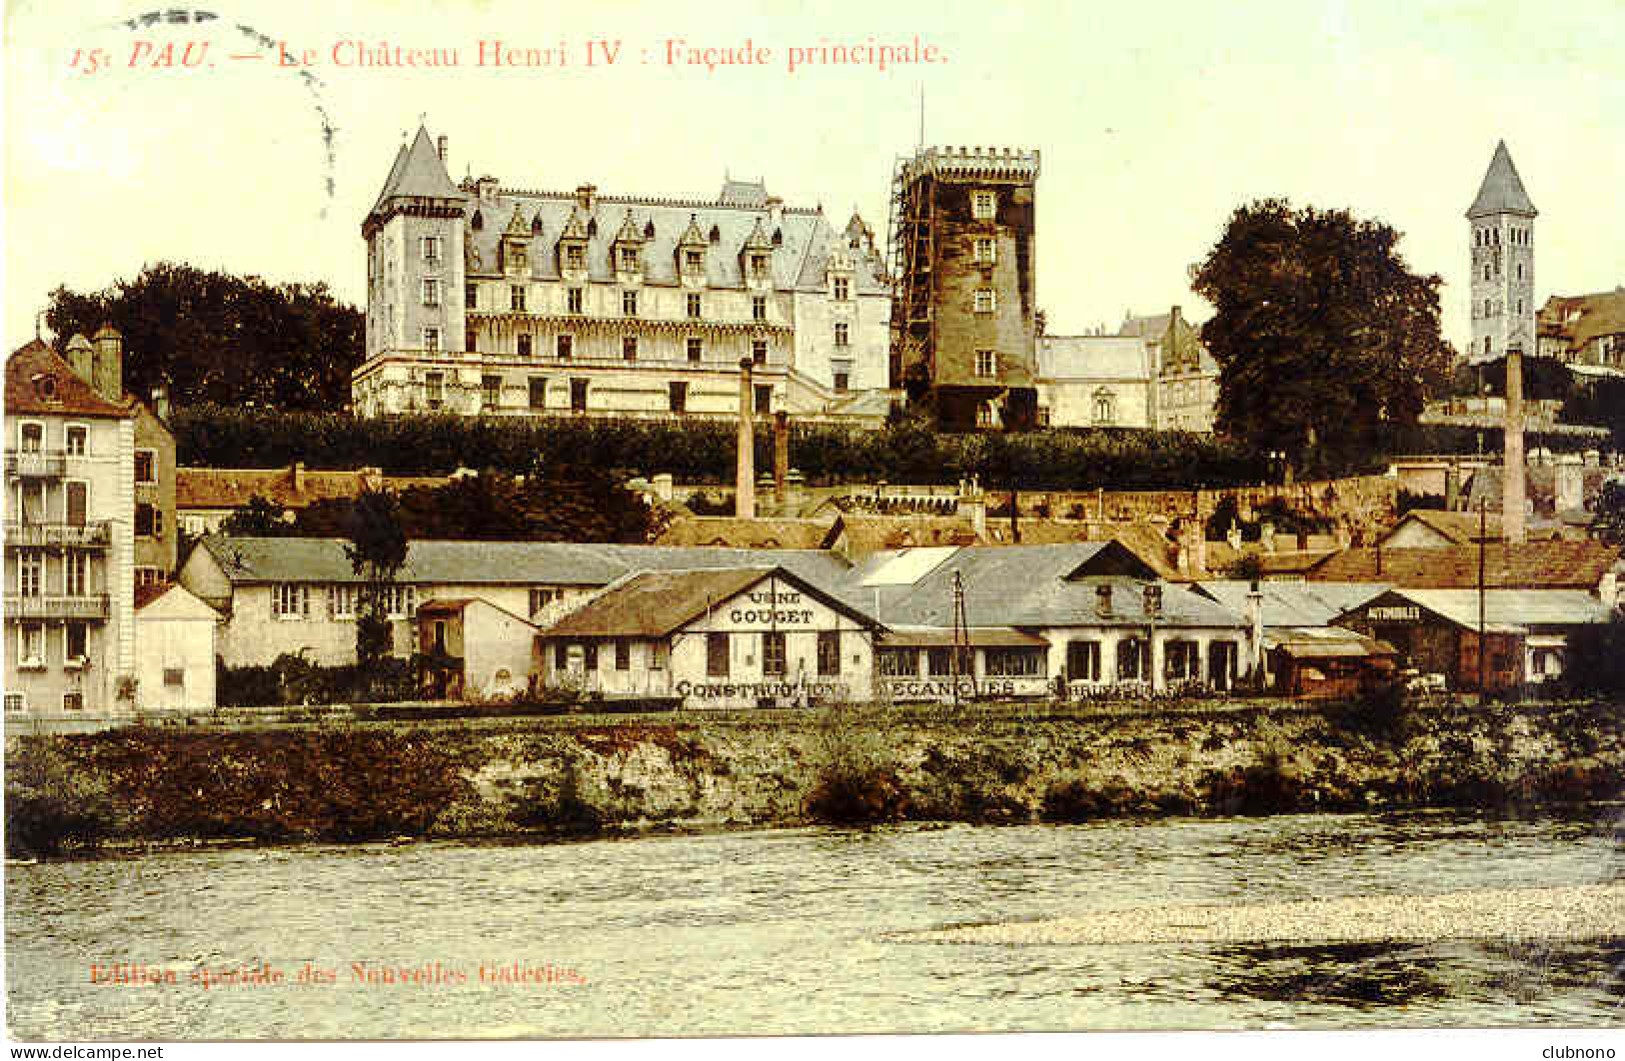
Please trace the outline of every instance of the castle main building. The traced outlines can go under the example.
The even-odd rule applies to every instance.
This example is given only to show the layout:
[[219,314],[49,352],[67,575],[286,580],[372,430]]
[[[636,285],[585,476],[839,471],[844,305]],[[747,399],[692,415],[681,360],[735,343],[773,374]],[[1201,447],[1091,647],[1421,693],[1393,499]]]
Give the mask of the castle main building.
[[588,183],[569,193],[509,189],[490,176],[454,184],[446,173],[446,138],[435,144],[421,127],[412,145],[402,147],[362,230],[369,255],[365,362],[352,375],[352,407],[363,417],[433,410],[473,415],[737,416],[742,361],[750,361],[757,411],[842,417],[864,393],[886,389],[890,293],[871,231],[857,215],[838,233],[818,209],[788,207],[757,182],[726,181],[715,202],[602,196]]

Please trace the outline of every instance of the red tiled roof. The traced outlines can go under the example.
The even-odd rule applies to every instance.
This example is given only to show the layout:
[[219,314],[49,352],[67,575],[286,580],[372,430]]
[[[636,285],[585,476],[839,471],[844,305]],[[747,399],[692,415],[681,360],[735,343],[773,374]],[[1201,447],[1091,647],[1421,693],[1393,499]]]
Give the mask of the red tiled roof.
[[63,415],[109,418],[131,417],[134,411],[125,404],[111,402],[95,391],[91,385],[76,374],[68,363],[37,338],[16,351],[6,360],[5,397],[6,414]]
[[679,516],[670,523],[652,543],[658,545],[695,547],[768,548],[819,549],[832,524],[825,521],[802,519],[765,518],[747,519],[725,516]]
[[[1475,588],[1478,584],[1479,551],[1477,545],[1419,549],[1350,549],[1333,555],[1309,570],[1306,576],[1310,581],[1371,582],[1421,589]],[[1593,541],[1553,540],[1514,545],[1499,541],[1485,544],[1485,586],[1496,588],[1595,588],[1603,576],[1619,559],[1621,550]]]
[[397,492],[415,486],[441,486],[450,480],[443,477],[372,477],[362,470],[302,470],[302,488],[295,490],[295,474],[293,468],[247,469],[180,467],[176,469],[176,505],[178,509],[229,509],[243,507],[256,495],[285,508],[303,508],[318,500],[355,498],[369,479],[375,487]]

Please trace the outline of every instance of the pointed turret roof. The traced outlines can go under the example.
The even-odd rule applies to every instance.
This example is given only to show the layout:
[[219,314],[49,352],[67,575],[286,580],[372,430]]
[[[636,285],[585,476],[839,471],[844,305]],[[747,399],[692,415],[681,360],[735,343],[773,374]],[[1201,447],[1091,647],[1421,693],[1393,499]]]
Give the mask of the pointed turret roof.
[[401,149],[375,205],[375,211],[380,208],[391,198],[404,197],[461,200],[467,197],[451,180],[425,127],[421,125],[411,146]]
[[530,228],[524,222],[521,206],[516,202],[512,216],[506,230],[506,235],[512,237],[526,237],[530,235]]
[[1537,212],[1523,185],[1503,139],[1499,142],[1475,199],[1465,216],[1475,218],[1500,213],[1512,213],[1531,217],[1536,216]]

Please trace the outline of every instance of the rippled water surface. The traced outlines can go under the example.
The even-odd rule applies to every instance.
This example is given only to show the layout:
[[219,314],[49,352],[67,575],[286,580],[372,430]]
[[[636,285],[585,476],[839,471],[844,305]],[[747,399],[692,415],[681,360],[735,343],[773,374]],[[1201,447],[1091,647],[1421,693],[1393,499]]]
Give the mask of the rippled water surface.
[[[924,944],[891,938],[897,931],[1159,904],[1244,903],[1340,896],[1590,883],[1622,877],[1613,807],[1511,822],[1468,815],[1323,816],[1058,826],[776,831],[525,846],[438,843],[172,853],[129,859],[7,867],[8,1019],[13,1035],[36,1038],[529,1037],[923,1031],[1473,1025],[1625,1023],[1625,940],[1556,944],[1455,940],[1426,944],[1015,947]],[[283,984],[201,987],[191,975],[256,963],[282,971]],[[176,976],[175,985],[92,984],[90,966],[121,963]],[[376,983],[382,968],[424,968],[441,983]],[[481,982],[480,969],[513,968],[534,970],[532,983]],[[331,983],[296,983],[305,965],[335,973]],[[358,980],[354,962],[374,972],[375,983]]]

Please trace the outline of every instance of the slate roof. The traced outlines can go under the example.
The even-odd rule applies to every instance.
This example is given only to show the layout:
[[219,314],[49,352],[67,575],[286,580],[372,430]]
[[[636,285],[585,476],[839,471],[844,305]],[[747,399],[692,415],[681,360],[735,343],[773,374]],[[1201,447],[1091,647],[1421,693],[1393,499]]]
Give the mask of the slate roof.
[[[1311,581],[1387,583],[1407,588],[1466,589],[1478,586],[1478,549],[1477,545],[1422,549],[1349,549],[1332,556],[1306,572]],[[1620,558],[1620,550],[1595,541],[1553,540],[1514,545],[1500,541],[1485,544],[1485,585],[1502,588],[1568,588],[1592,590]]]
[[460,200],[468,198],[451,180],[426,129],[421,125],[411,145],[401,147],[373,209],[376,213],[390,198],[403,197],[429,198],[447,200]]
[[[826,582],[842,577],[849,568],[839,557],[815,550],[720,549],[556,542],[502,542],[428,540],[409,543],[407,560],[396,581],[412,584],[522,584],[604,586],[637,570],[710,569],[768,564],[780,566],[809,579]],[[306,582],[359,582],[345,554],[343,539],[210,536],[202,541],[233,583]]]
[[[1261,581],[1257,587],[1261,597],[1262,624],[1267,628],[1310,628],[1329,626],[1336,617],[1386,592],[1388,586],[1368,583],[1294,583]],[[1194,587],[1197,592],[1209,597],[1239,616],[1246,617],[1253,584],[1240,580],[1220,580],[1200,583]]]
[[724,516],[681,516],[672,520],[656,539],[654,544],[669,546],[712,546],[755,549],[762,548],[820,549],[831,524],[825,521],[806,519],[776,519],[766,518],[746,519]]
[[1507,212],[1534,217],[1537,212],[1523,185],[1503,139],[1498,143],[1475,200],[1466,213],[1467,218],[1476,218],[1496,213]]
[[[12,353],[6,362],[4,398],[6,415],[46,415],[100,418],[123,418],[134,416],[132,404],[110,402],[78,375],[67,361],[55,353],[41,340],[35,339]],[[15,439],[7,437],[7,449],[15,445]]]
[[[677,248],[692,221],[708,238],[714,227],[719,237],[710,244],[704,257],[707,287],[741,289],[744,285],[741,251],[759,224],[769,241],[776,231],[780,242],[771,248],[772,287],[779,290],[826,290],[825,272],[833,255],[844,254],[850,259],[855,294],[884,294],[889,290],[880,278],[878,258],[870,256],[867,247],[851,248],[846,237],[837,233],[820,211],[784,206],[778,223],[771,220],[765,207],[720,201],[713,202],[596,195],[590,212],[581,209],[574,193],[500,189],[492,200],[470,199],[465,208],[465,265],[467,276],[497,276],[499,240],[517,207],[528,230],[540,218],[541,228],[531,239],[529,259],[532,279],[559,280],[557,239],[572,218],[584,226],[591,222],[596,228],[586,247],[586,265],[592,281],[614,282],[610,250],[618,233],[629,221],[641,237],[647,225],[653,225],[653,237],[642,240],[641,258],[644,284],[674,286],[678,283]],[[478,211],[482,226],[475,230],[470,222]]]
[[1046,336],[1039,337],[1037,353],[1037,376],[1044,381],[1084,383],[1096,380],[1101,382],[1148,381],[1152,375],[1151,354],[1144,339],[1137,336]]
[[[961,575],[967,625],[1024,627],[1092,625],[1145,625],[1151,620],[1144,608],[1144,579],[1120,572],[1137,570],[1141,576],[1155,574],[1118,542],[1096,542],[1061,545],[978,547],[960,548],[924,572],[912,583],[878,585],[864,584],[865,568],[856,568],[838,593],[856,605],[869,607],[876,618],[887,625],[952,626],[954,621],[954,574]],[[1178,585],[1161,585],[1163,605],[1155,620],[1161,626],[1238,626],[1241,620],[1231,611]],[[1097,586],[1109,586],[1112,606],[1104,616],[1098,610]]]
[[[1485,628],[1508,633],[1527,633],[1532,626],[1570,625],[1609,621],[1612,608],[1587,591],[1560,589],[1521,590],[1498,589],[1484,593]],[[1479,595],[1475,589],[1394,589],[1392,597],[1412,602],[1463,628],[1476,630],[1479,624]]]
[[302,508],[318,500],[355,498],[369,481],[377,488],[394,491],[420,486],[437,487],[450,483],[449,477],[372,477],[363,470],[302,470],[302,489],[295,489],[294,472],[291,468],[245,469],[199,467],[177,467],[176,472],[176,505],[178,509],[240,508],[257,495],[285,508]]

